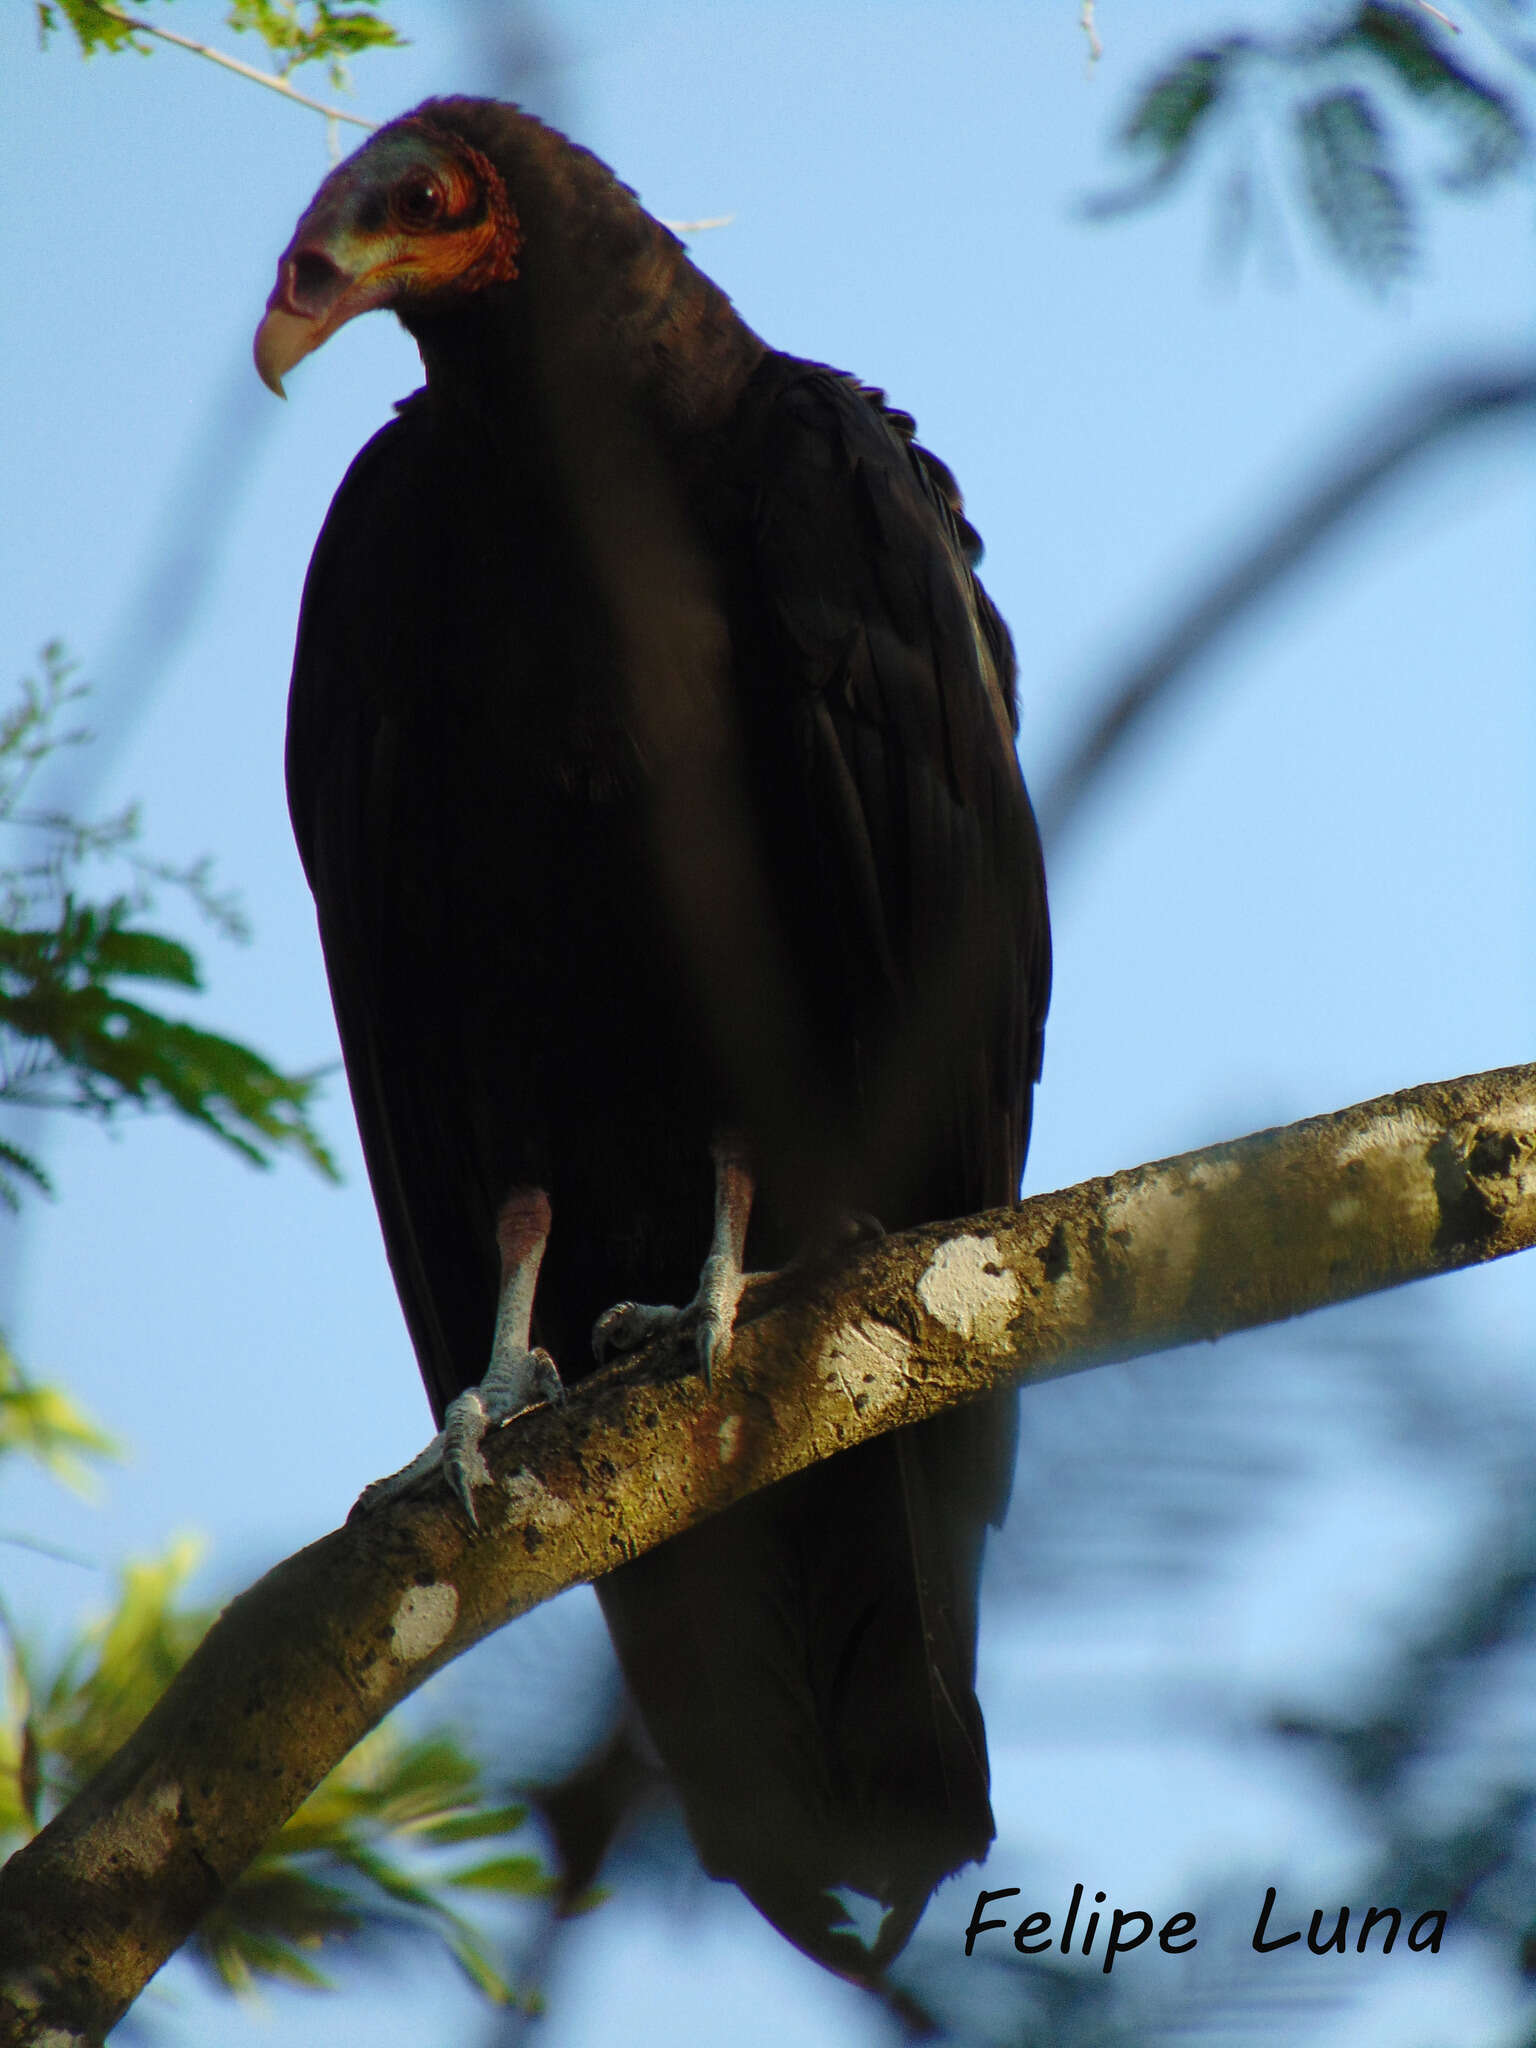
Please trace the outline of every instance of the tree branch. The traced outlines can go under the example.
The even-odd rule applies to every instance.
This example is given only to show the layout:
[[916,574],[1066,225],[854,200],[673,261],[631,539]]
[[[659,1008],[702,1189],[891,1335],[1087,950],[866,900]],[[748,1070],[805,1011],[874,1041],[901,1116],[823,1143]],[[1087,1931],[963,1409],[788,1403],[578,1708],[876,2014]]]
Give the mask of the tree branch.
[[694,1375],[651,1382],[645,1360],[581,1384],[563,1409],[531,1412],[487,1446],[494,1483],[479,1494],[480,1535],[441,1497],[406,1500],[359,1518],[277,1567],[230,1606],[136,1734],[70,1806],[0,1872],[0,2045],[97,2043],[218,1896],[330,1768],[401,1698],[492,1630],[571,1585],[591,1579],[755,1490],[868,1437],[924,1418],[1012,1379],[1039,1380],[1250,1327],[1527,1248],[1536,1242],[1536,1065],[1430,1085],[974,1217],[885,1239],[821,1274],[760,1282],[748,1295],[729,1362],[708,1389]]
[[102,0],[101,12],[131,31],[151,36],[194,54],[323,115],[329,120],[373,130],[377,124],[348,111],[306,95],[290,85],[285,78],[250,65],[211,46],[127,13]]
[[1186,685],[1196,667],[1247,614],[1315,553],[1321,543],[1418,457],[1468,429],[1536,405],[1536,370],[1473,373],[1434,382],[1406,401],[1398,401],[1362,431],[1341,464],[1301,491],[1275,526],[1229,566],[1106,692],[1102,711],[1035,806],[1048,850],[1058,849],[1070,828],[1080,823],[1087,797],[1150,713]]

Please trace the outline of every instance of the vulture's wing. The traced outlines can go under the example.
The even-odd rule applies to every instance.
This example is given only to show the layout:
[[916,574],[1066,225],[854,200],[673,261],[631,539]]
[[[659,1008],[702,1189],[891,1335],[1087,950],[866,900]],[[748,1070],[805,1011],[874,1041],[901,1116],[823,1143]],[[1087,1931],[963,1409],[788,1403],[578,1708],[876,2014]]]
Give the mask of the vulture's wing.
[[749,397],[755,586],[766,628],[746,656],[754,736],[774,762],[766,797],[774,870],[808,883],[806,899],[785,909],[812,984],[840,958],[842,985],[813,990],[817,1013],[851,1018],[862,1058],[854,1083],[865,1100],[864,1142],[885,1222],[913,1223],[1016,1199],[1050,983],[1049,934],[1039,842],[1015,753],[1015,666],[1010,636],[973,572],[980,549],[948,470],[914,443],[912,421],[848,378],[781,357],[766,365]]
[[474,1180],[474,1132],[468,1129],[478,1077],[453,1058],[453,962],[424,975],[413,931],[424,866],[432,872],[434,822],[423,816],[420,762],[446,713],[432,686],[443,655],[430,641],[438,614],[418,597],[446,572],[433,555],[441,536],[425,511],[438,501],[419,396],[359,452],[333,501],[306,579],[289,705],[287,775],[290,812],[303,865],[313,892],[353,1104],[391,1266],[436,1413],[484,1367],[498,1278],[485,1196]]
[[[858,1105],[851,1195],[892,1227],[1013,1201],[1021,1172],[1049,980],[1048,928],[1038,839],[1013,750],[1012,646],[971,569],[977,548],[947,471],[911,443],[911,423],[838,374],[781,357],[768,359],[747,391],[730,467],[749,503],[750,546],[735,593],[732,627],[747,772],[759,844],[807,1014],[825,1025],[822,1055]],[[648,1722],[681,1789],[706,1863],[738,1882],[789,1937],[833,1966],[863,1974],[872,1958],[844,1929],[832,1888],[849,1884],[891,1907],[874,1961],[898,1949],[935,1884],[992,1840],[984,1734],[974,1691],[977,1588],[984,1530],[1005,1508],[1015,1442],[1016,1398],[1007,1395],[866,1445],[749,1501],[601,1582],[599,1592]]]

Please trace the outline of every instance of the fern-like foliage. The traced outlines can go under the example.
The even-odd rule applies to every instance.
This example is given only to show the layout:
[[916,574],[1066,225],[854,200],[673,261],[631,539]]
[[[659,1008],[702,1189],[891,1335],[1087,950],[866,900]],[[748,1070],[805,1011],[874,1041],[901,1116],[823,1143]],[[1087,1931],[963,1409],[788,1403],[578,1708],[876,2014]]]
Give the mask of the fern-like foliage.
[[[1530,126],[1514,95],[1450,54],[1425,11],[1380,0],[1364,0],[1345,22],[1295,35],[1237,35],[1188,51],[1144,86],[1118,133],[1118,143],[1144,167],[1132,183],[1089,200],[1087,211],[1100,217],[1126,212],[1161,197],[1195,160],[1225,139],[1241,148],[1253,123],[1277,118],[1298,170],[1297,191],[1328,252],[1351,274],[1377,289],[1398,279],[1412,264],[1422,204],[1393,140],[1398,129],[1418,122],[1450,144],[1450,156],[1433,180],[1442,189],[1463,193],[1487,187],[1530,162]],[[1224,185],[1246,189],[1245,161]]]
[[[23,799],[43,762],[89,736],[67,721],[84,693],[62,648],[53,642],[42,653],[40,675],[23,681],[16,704],[0,722],[0,825],[16,834],[13,857],[0,861],[0,1105],[67,1109],[110,1121],[126,1110],[171,1110],[262,1167],[281,1149],[295,1150],[330,1179],[336,1170],[309,1114],[321,1075],[284,1073],[248,1046],[152,1008],[141,997],[146,988],[198,993],[202,985],[195,956],[181,940],[145,925],[157,885],[178,888],[229,937],[246,936],[237,906],[213,892],[207,861],[180,869],[146,859],[137,849],[138,819],[133,809],[91,824],[56,810],[27,808]],[[0,1200],[15,1209],[24,1183],[47,1190],[47,1178],[38,1162],[12,1141],[0,1140]],[[94,901],[81,890],[85,869],[105,860],[128,885]]]

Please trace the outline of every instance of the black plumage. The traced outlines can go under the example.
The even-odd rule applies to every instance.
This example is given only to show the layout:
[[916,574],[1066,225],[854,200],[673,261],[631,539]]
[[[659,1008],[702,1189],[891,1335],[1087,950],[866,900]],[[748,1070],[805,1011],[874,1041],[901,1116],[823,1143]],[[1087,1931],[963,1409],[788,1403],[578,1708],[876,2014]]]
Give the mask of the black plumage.
[[[951,478],[876,391],[763,346],[674,240],[595,159],[510,106],[447,99],[389,127],[328,179],[286,251],[257,356],[270,380],[366,305],[391,305],[421,345],[428,383],[358,457],[332,504],[305,590],[290,706],[288,777],[293,822],[314,894],[349,1079],[392,1268],[436,1414],[485,1372],[502,1280],[496,1218],[510,1189],[543,1189],[552,1219],[532,1324],[569,1381],[590,1369],[591,1324],[615,1300],[688,1301],[712,1233],[712,1144],[729,1133],[756,1182],[747,1263],[777,1265],[857,1211],[895,1227],[1013,1200],[1022,1168],[1050,969],[1039,845],[1014,753],[1014,662],[1007,632],[973,574],[979,548]],[[973,1684],[981,1541],[1006,1504],[1015,1421],[1013,1399],[991,1400],[845,1453],[618,1570],[597,1588],[626,1672],[710,1870],[737,1881],[791,1939],[836,1968],[863,1975],[900,1946],[935,1883],[991,1841],[985,1738]],[[891,1909],[872,1953],[842,1925],[834,1887],[860,1889]]]

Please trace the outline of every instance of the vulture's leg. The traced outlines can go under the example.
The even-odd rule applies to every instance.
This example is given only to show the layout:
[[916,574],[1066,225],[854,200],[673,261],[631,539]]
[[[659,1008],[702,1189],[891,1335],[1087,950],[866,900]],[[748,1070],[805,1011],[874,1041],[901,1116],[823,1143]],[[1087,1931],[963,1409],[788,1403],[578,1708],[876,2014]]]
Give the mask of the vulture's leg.
[[636,1350],[665,1330],[688,1329],[692,1334],[699,1362],[707,1383],[713,1367],[728,1351],[744,1280],[743,1256],[755,1185],[742,1143],[734,1138],[719,1138],[712,1148],[715,1165],[714,1223],[712,1240],[693,1300],[681,1307],[621,1302],[608,1309],[593,1327],[593,1350],[600,1363],[613,1353]]
[[406,1491],[420,1480],[440,1472],[464,1508],[471,1523],[477,1525],[472,1488],[491,1479],[480,1445],[491,1430],[532,1406],[562,1401],[565,1392],[549,1352],[531,1347],[531,1316],[538,1274],[550,1226],[550,1205],[544,1190],[519,1187],[504,1201],[497,1217],[497,1240],[501,1263],[501,1284],[490,1363],[482,1382],[457,1396],[446,1408],[442,1433],[401,1471],[366,1488],[357,1506],[367,1507]]
[[529,1407],[563,1400],[564,1392],[554,1360],[546,1350],[531,1348],[531,1319],[538,1274],[550,1228],[550,1203],[542,1188],[518,1188],[505,1199],[497,1217],[497,1240],[501,1263],[501,1284],[490,1364],[480,1384],[458,1395],[445,1410],[442,1460],[445,1477],[473,1524],[476,1519],[472,1496],[472,1485],[488,1483],[490,1475],[479,1446],[488,1432]]

